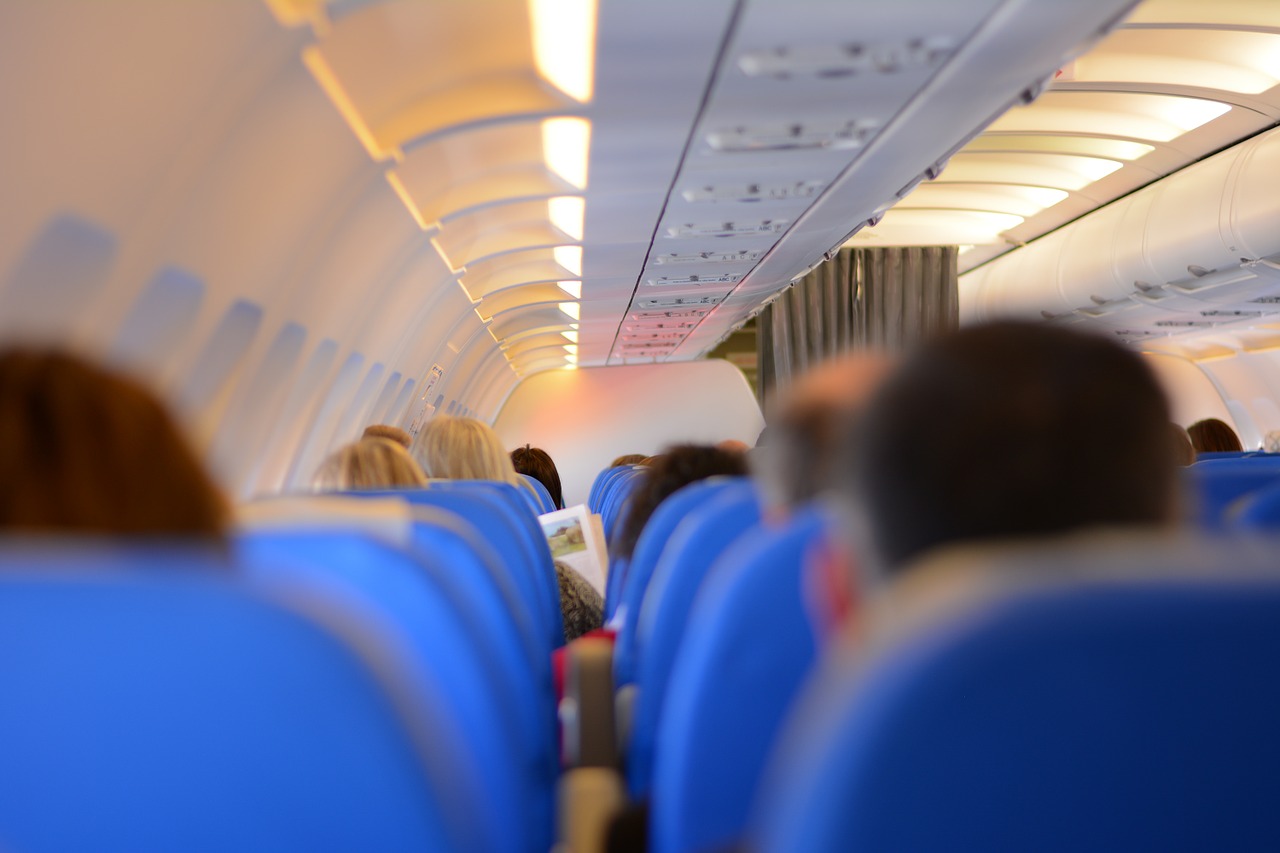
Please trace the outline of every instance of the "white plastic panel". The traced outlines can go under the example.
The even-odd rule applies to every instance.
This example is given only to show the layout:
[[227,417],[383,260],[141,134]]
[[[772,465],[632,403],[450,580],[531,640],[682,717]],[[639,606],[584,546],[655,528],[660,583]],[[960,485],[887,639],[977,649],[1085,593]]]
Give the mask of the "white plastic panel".
[[616,456],[628,453],[654,454],[673,442],[715,442],[733,438],[753,444],[764,425],[756,400],[739,370],[726,361],[708,361],[541,372],[521,382],[497,416],[494,427],[509,449],[528,443],[546,450],[557,464],[567,505],[585,501],[593,477]]

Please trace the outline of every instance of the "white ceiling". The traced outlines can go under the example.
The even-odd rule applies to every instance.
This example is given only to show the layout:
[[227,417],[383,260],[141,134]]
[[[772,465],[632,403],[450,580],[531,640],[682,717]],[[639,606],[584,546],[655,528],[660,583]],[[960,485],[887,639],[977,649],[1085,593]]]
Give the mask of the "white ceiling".
[[[707,350],[869,221],[885,220],[875,234],[911,233],[939,243],[934,214],[943,209],[957,224],[969,219],[988,231],[992,212],[1031,213],[1044,193],[976,183],[976,176],[907,195],[908,212],[890,208],[1007,108],[1038,93],[1048,77],[1112,26],[1133,1],[933,0],[871,4],[836,0],[601,0],[595,41],[594,92],[582,101],[549,84],[532,48],[533,14],[524,0],[453,2],[337,2],[270,0],[282,26],[312,30],[305,63],[428,237],[455,273],[498,347],[520,377],[575,361],[583,366],[694,358]],[[548,166],[541,123],[557,116],[587,119],[591,130],[586,187],[579,187]],[[991,155],[977,147],[957,155],[953,169],[979,168]],[[583,4],[563,0],[558,21],[569,31]],[[1011,158],[1036,159],[1019,149]]]

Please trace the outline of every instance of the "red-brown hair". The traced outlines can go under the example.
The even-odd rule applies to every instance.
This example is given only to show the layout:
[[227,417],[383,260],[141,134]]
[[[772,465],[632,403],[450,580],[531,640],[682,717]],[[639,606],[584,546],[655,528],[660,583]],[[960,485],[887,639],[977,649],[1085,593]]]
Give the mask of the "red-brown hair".
[[36,532],[67,531],[112,534],[156,534],[221,536],[229,525],[230,508],[164,406],[142,386],[63,352],[15,349],[0,352],[0,529]]

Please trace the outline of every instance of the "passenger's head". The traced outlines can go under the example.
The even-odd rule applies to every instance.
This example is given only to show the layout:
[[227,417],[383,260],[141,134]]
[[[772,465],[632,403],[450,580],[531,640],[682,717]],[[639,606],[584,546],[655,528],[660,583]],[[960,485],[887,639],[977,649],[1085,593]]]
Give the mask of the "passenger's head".
[[1196,454],[1191,440],[1186,430],[1177,423],[1171,422],[1169,426],[1170,438],[1174,455],[1175,464],[1182,467],[1191,466],[1196,460]]
[[319,468],[314,479],[314,487],[321,490],[343,490],[378,489],[421,486],[426,484],[426,477],[408,451],[398,442],[380,438],[365,438],[343,447],[328,457]]
[[617,467],[627,465],[632,465],[641,464],[647,457],[643,454],[626,454],[617,457],[612,461],[608,467]]
[[842,482],[866,513],[880,567],[893,572],[931,548],[951,543],[1005,537],[1035,537],[1099,525],[1157,525],[1171,521],[1175,513],[1176,474],[1170,442],[1168,405],[1154,375],[1138,355],[1104,338],[1039,324],[1002,322],[964,329],[926,344],[909,357],[873,396],[860,422],[845,433],[851,450],[842,466]]
[[1243,450],[1242,443],[1232,428],[1220,419],[1214,418],[1208,418],[1192,424],[1187,430],[1196,453],[1211,452],[1238,452]]
[[633,492],[614,547],[616,556],[630,557],[645,525],[660,503],[674,492],[688,484],[717,475],[746,475],[745,455],[710,446],[692,445],[677,445],[654,457],[654,462],[641,474]]
[[379,438],[394,441],[406,449],[410,447],[413,437],[406,431],[398,427],[382,424],[367,425],[361,438]]
[[532,477],[542,483],[546,488],[556,508],[564,508],[560,477],[554,462],[547,452],[539,448],[532,448],[528,444],[511,452],[511,460],[516,471]]
[[475,419],[444,416],[437,416],[426,422],[411,445],[411,452],[428,478],[496,480],[516,484],[520,483],[509,456],[495,432],[487,425]]
[[204,468],[178,426],[156,397],[137,383],[62,352],[14,349],[0,353],[0,528],[12,531],[221,537],[230,521],[229,505]]
[[602,626],[603,620],[603,602],[599,593],[576,571],[567,565],[557,560],[555,564],[566,641],[571,641]]
[[783,396],[777,412],[771,416],[768,443],[757,448],[752,455],[752,470],[759,476],[771,504],[793,507],[816,497],[833,486],[835,470],[833,463],[842,435],[842,425],[847,418],[854,417],[894,364],[887,355],[865,352],[840,357],[824,363],[800,377]]

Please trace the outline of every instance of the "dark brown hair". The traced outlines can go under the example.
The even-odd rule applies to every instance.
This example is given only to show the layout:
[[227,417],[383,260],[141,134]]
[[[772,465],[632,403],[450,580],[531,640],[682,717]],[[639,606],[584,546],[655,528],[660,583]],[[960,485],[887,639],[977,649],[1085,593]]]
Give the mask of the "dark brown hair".
[[861,422],[849,425],[842,481],[865,507],[884,568],[894,571],[931,547],[968,540],[1049,535],[1094,525],[1155,525],[1172,521],[1177,485],[1167,403],[1154,375],[1139,355],[1099,336],[1039,324],[1003,322],[963,329],[919,348],[873,397]]
[[654,462],[641,474],[632,494],[614,546],[614,556],[630,557],[646,523],[663,500],[685,485],[717,475],[747,475],[745,455],[710,446],[692,445],[677,445],[654,457]]
[[1238,452],[1243,450],[1242,443],[1231,427],[1221,420],[1216,418],[1207,418],[1199,421],[1191,425],[1187,430],[1196,453],[1209,452]]
[[511,452],[511,459],[516,472],[532,477],[542,483],[547,490],[556,508],[560,509],[564,508],[561,482],[556,465],[548,453],[540,448],[532,448],[528,444]]
[[213,483],[169,414],[153,395],[137,383],[94,366],[77,357],[62,352],[14,349],[0,353],[0,528],[35,532],[66,531],[112,534],[155,534],[223,536],[231,514],[226,500]]

